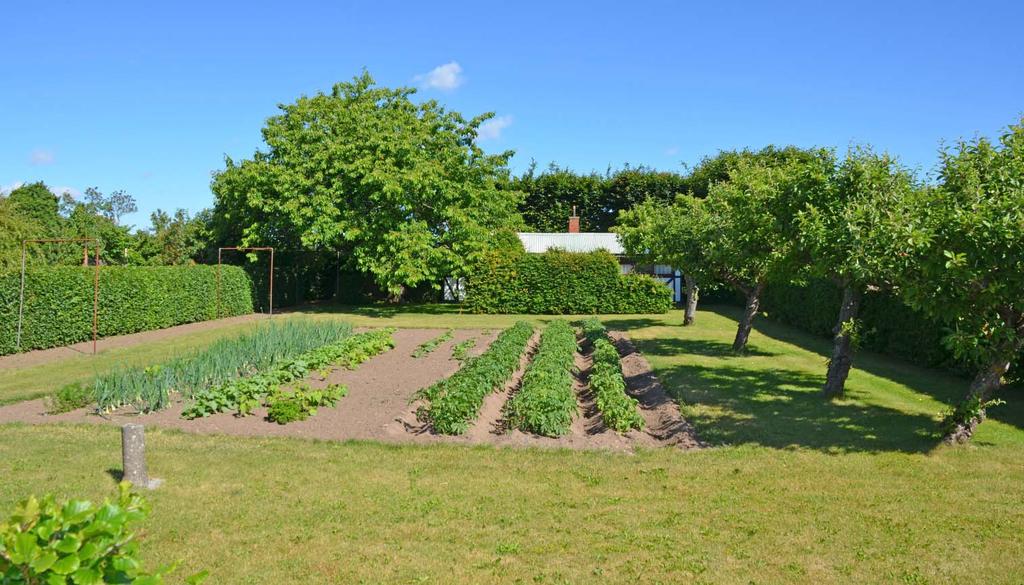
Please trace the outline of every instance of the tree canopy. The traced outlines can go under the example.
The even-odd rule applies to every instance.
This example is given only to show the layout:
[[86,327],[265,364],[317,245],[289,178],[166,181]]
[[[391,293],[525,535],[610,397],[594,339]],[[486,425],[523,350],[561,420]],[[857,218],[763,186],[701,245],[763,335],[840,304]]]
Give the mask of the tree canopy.
[[996,143],[984,138],[961,142],[941,152],[940,186],[923,191],[903,208],[904,215],[920,225],[913,235],[917,260],[901,279],[902,294],[910,304],[947,323],[952,330],[946,341],[958,356],[977,365],[977,373],[963,401],[945,416],[946,439],[958,442],[968,440],[982,420],[996,390],[1024,345],[1024,172],[1024,119],[1009,127]]
[[486,248],[489,237],[496,230],[518,222],[519,192],[497,187],[508,178],[507,162],[513,153],[486,154],[476,144],[478,128],[492,113],[468,119],[439,105],[436,101],[413,102],[414,89],[379,87],[366,72],[349,82],[336,84],[329,93],[320,93],[280,106],[281,113],[268,119],[262,133],[267,148],[238,163],[229,158],[213,180],[216,225],[235,225],[239,244],[291,246],[296,248],[338,250],[351,256],[355,268],[371,276],[381,288],[398,297],[404,288],[464,273],[470,261]]

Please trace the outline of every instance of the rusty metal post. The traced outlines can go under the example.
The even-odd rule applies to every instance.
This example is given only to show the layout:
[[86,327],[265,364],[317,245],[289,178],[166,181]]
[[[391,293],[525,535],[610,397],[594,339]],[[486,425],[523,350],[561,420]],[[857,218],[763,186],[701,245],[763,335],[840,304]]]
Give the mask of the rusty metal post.
[[221,280],[221,272],[222,252],[224,248],[218,248],[218,262],[216,276],[216,310],[215,319],[220,319],[220,302]]
[[94,287],[93,322],[93,355],[97,355],[98,321],[98,309],[99,287],[100,259],[100,250],[98,242],[95,248]]

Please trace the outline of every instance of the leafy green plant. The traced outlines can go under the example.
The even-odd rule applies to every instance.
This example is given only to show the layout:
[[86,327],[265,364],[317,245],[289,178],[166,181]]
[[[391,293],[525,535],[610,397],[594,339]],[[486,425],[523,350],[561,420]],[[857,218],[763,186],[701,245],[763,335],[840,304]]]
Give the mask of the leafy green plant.
[[533,334],[533,327],[525,322],[517,322],[514,326],[503,331],[483,354],[466,360],[462,368],[450,377],[418,392],[416,396],[428,400],[429,404],[418,411],[419,418],[430,423],[437,432],[451,435],[464,434],[468,429],[470,424],[478,415],[484,399],[489,394],[504,385],[518,368],[520,358]]
[[464,361],[467,357],[470,350],[476,346],[477,340],[475,337],[465,340],[453,346],[452,351],[452,357],[459,361]]
[[619,432],[642,429],[645,421],[638,410],[638,401],[626,394],[626,384],[623,376],[618,352],[612,343],[606,338],[598,338],[593,343],[594,349],[592,353],[593,363],[589,380],[590,387],[595,396],[595,400],[605,426]]
[[327,368],[333,366],[353,368],[367,359],[393,347],[393,327],[358,334],[309,351],[293,359],[279,364],[272,369],[248,377],[236,379],[195,394],[193,403],[183,411],[182,416],[188,419],[204,417],[215,413],[233,410],[240,416],[248,415],[268,396],[284,385],[303,379],[317,370],[324,376]]
[[161,409],[169,405],[169,391],[176,391],[188,397],[277,366],[313,349],[345,339],[351,335],[351,325],[342,322],[301,319],[284,319],[262,324],[251,333],[219,340],[202,351],[146,367],[131,367],[114,371],[98,376],[94,383],[96,401],[100,408],[106,410],[129,405],[144,411]]
[[578,348],[574,329],[565,321],[557,320],[550,323],[542,333],[538,351],[524,375],[521,389],[507,404],[507,418],[512,425],[526,432],[555,437],[565,435],[577,413],[577,404],[573,386],[573,377],[575,354]]
[[467,278],[465,302],[468,310],[479,313],[545,314],[643,313],[666,313],[671,307],[671,290],[661,282],[649,276],[637,274],[622,274],[617,260],[608,252],[575,253],[554,250],[541,254],[510,254],[500,251],[484,254]]
[[448,329],[444,333],[421,344],[420,344],[412,354],[412,358],[421,358],[431,353],[444,343],[452,339],[454,335],[454,329]]
[[85,407],[93,403],[94,398],[93,389],[79,382],[66,384],[46,399],[47,412],[51,414],[56,414],[68,412]]
[[307,384],[302,384],[290,392],[278,389],[268,395],[266,402],[268,409],[268,419],[281,424],[302,420],[315,415],[319,407],[332,407],[349,392],[344,385],[333,384],[323,389],[318,390],[310,388]]
[[979,395],[972,395],[960,402],[955,406],[949,408],[941,413],[941,419],[939,425],[939,429],[944,438],[950,436],[960,428],[979,423],[986,418],[986,410],[991,407],[1003,405],[1006,401],[999,399],[983,400]]
[[[59,503],[52,494],[39,499],[31,497],[19,504],[11,517],[0,525],[0,581],[5,584],[46,585],[70,584],[91,585],[106,583],[132,583],[136,585],[158,585],[177,567],[168,565],[150,573],[143,570],[140,560],[140,547],[131,526],[145,519],[148,514],[148,506],[141,496],[131,492],[129,482],[121,482],[116,501],[107,500],[99,507],[88,501],[74,500]],[[207,577],[206,571],[187,578],[186,583],[199,584]]]
[[582,321],[581,326],[582,332],[585,338],[592,344],[599,339],[603,339],[606,334],[606,328],[597,317],[588,317]]

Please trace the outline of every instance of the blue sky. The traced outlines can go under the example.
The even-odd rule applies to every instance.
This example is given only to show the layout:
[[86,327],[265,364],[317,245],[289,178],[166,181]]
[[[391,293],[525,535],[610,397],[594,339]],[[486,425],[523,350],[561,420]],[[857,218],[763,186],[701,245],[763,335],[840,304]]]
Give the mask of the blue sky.
[[367,68],[382,85],[420,85],[422,93],[468,115],[494,110],[501,118],[482,145],[491,150],[515,149],[514,170],[522,170],[533,158],[543,165],[553,161],[585,172],[630,163],[677,171],[718,150],[775,143],[842,147],[862,141],[896,154],[924,172],[933,169],[940,140],[996,133],[1024,112],[1024,2],[537,2],[407,2],[255,2],[91,3],[72,1],[31,2],[14,0],[0,8],[5,23],[0,38],[0,188],[35,179],[79,192],[92,185],[106,192],[124,188],[137,198],[141,210],[127,221],[145,225],[153,208],[196,210],[212,205],[209,174],[223,165],[223,156],[245,157],[260,145],[260,127],[279,103],[322,90]]

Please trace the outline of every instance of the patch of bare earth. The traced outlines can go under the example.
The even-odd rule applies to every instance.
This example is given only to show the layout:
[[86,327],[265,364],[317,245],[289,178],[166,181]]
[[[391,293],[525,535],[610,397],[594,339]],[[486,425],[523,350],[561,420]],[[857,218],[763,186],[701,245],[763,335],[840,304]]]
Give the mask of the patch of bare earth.
[[623,332],[611,333],[622,358],[622,365],[629,393],[639,400],[646,428],[622,434],[606,428],[587,384],[592,362],[588,346],[575,357],[574,389],[579,409],[568,435],[556,438],[539,436],[508,428],[503,415],[507,402],[516,392],[539,344],[539,334],[534,334],[521,358],[519,367],[503,389],[486,396],[479,416],[464,436],[440,436],[415,416],[422,403],[414,400],[417,391],[455,373],[462,364],[451,356],[454,345],[472,337],[478,341],[468,355],[474,356],[484,352],[497,336],[497,331],[456,330],[453,338],[422,358],[410,357],[418,345],[443,333],[443,329],[398,329],[394,335],[395,348],[368,360],[354,370],[334,369],[324,378],[316,376],[307,381],[315,388],[337,383],[346,385],[348,393],[335,407],[319,409],[315,417],[281,426],[266,419],[266,409],[261,407],[245,418],[223,413],[189,421],[180,417],[186,403],[177,397],[168,409],[151,413],[117,412],[100,415],[88,408],[57,415],[46,415],[44,400],[34,400],[0,407],[0,422],[121,424],[135,422],[189,432],[254,436],[285,436],[335,440],[362,439],[392,442],[484,444],[518,447],[541,447],[630,451],[637,448],[669,446],[691,448],[703,446],[659,382],[646,359],[638,352]]
[[638,400],[641,414],[645,421],[644,431],[632,431],[646,435],[645,441],[652,441],[658,445],[674,446],[685,449],[699,448],[708,446],[699,440],[693,426],[682,417],[678,405],[668,394],[645,357],[637,350],[627,334],[619,331],[611,331],[610,336],[620,355],[623,372],[629,394]]
[[323,439],[371,439],[386,440],[392,438],[384,428],[407,408],[408,402],[415,391],[455,372],[460,364],[451,358],[452,345],[473,336],[478,337],[478,351],[483,351],[493,338],[475,330],[456,330],[454,338],[422,358],[412,358],[411,354],[418,345],[443,333],[444,329],[400,329],[394,334],[395,348],[368,360],[354,370],[335,369],[322,379],[316,378],[309,380],[311,386],[320,387],[333,383],[345,384],[349,392],[335,407],[319,409],[316,415],[306,420],[283,425],[266,420],[266,408],[258,408],[248,417],[237,417],[228,412],[188,421],[180,416],[186,402],[178,399],[167,409],[151,413],[116,412],[100,416],[88,408],[57,415],[46,415],[44,400],[36,400],[0,407],[0,422],[50,423],[55,422],[82,422],[102,424],[121,424],[135,422],[193,432],[256,436],[292,436]]

